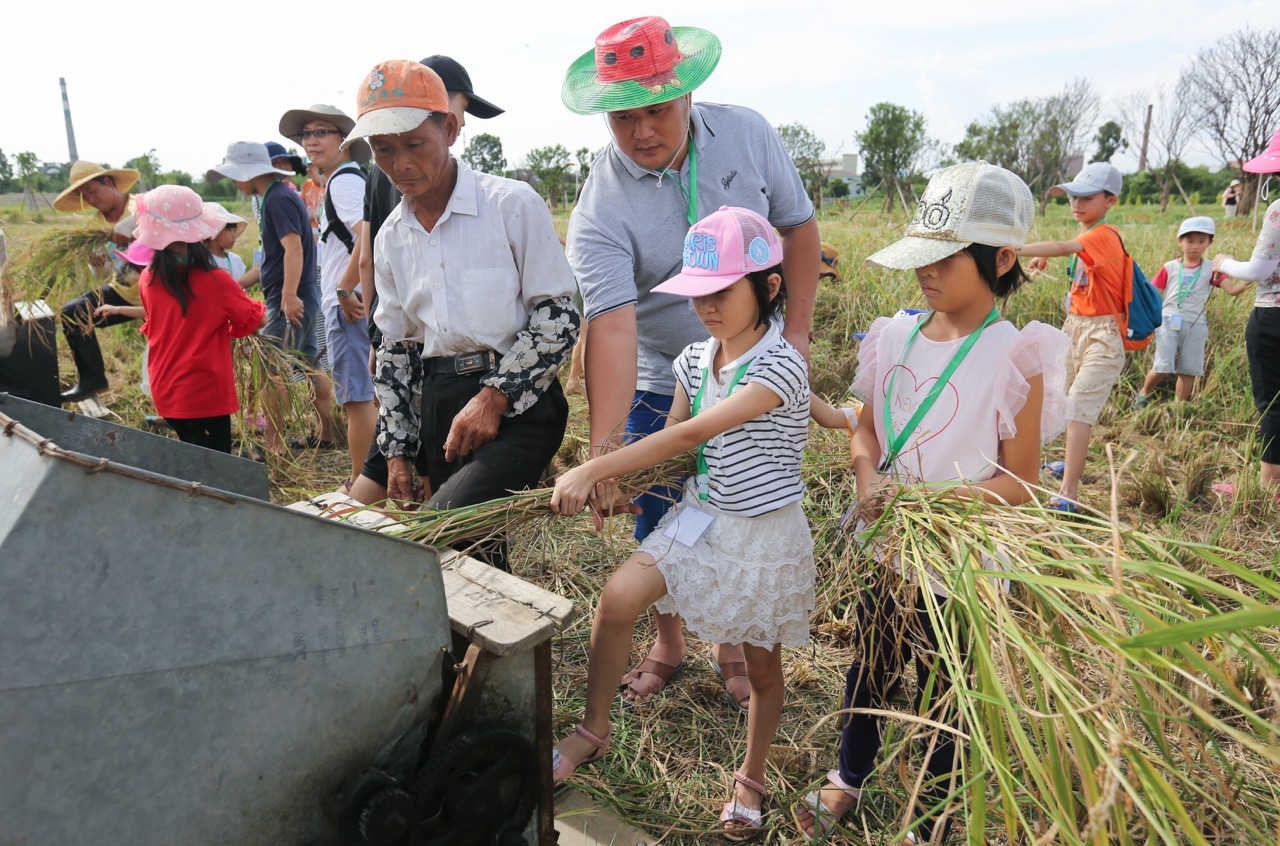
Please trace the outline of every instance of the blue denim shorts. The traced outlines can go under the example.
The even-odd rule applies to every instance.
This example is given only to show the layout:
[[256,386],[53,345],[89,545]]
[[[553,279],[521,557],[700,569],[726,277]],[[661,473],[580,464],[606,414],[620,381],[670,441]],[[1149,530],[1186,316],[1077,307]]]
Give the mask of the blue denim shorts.
[[292,351],[310,367],[316,367],[319,360],[319,347],[316,338],[316,325],[320,312],[320,301],[312,292],[302,295],[304,310],[301,326],[296,326],[290,322],[279,307],[267,307],[268,322],[261,334],[286,350]]
[[371,349],[367,321],[362,319],[354,324],[348,321],[340,305],[334,305],[325,316],[325,325],[329,367],[335,390],[335,399],[339,404],[372,401],[374,397],[374,387],[369,368],[369,354]]

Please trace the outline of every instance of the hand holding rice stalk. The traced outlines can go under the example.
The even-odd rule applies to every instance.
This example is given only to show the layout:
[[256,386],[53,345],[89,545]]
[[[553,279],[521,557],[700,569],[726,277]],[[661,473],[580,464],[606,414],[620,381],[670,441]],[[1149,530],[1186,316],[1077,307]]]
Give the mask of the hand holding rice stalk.
[[[428,509],[420,511],[388,509],[388,516],[399,525],[397,532],[402,537],[432,546],[446,546],[463,550],[506,535],[513,530],[557,516],[551,510],[550,504],[554,488],[544,487],[514,493],[508,497],[450,509]],[[681,480],[692,473],[691,455],[685,455],[617,480],[622,490],[639,492],[657,485],[678,487]]]
[[[938,660],[955,685],[939,694],[959,715],[967,746],[960,775],[939,800],[929,800],[919,765],[909,759],[913,738],[936,739],[938,727],[900,713],[901,741],[889,748],[909,755],[897,767],[905,797],[890,825],[909,826],[915,801],[956,816],[974,843],[990,839],[990,826],[1006,831],[1010,843],[1275,842],[1278,804],[1267,774],[1280,768],[1280,658],[1280,586],[1207,545],[1166,540],[1088,516],[1069,522],[1034,507],[1010,509],[905,490],[887,508],[869,535],[850,545],[840,588],[858,596],[868,589],[914,593],[922,583],[945,587],[951,599],[939,604],[930,590],[921,592],[940,643]],[[868,784],[891,790],[889,764]],[[904,579],[877,566],[874,560],[898,560]]]
[[10,273],[21,299],[69,299],[79,293],[91,267],[103,267],[109,260],[108,247],[112,234],[110,229],[99,226],[54,229],[33,240],[25,251],[10,262]]

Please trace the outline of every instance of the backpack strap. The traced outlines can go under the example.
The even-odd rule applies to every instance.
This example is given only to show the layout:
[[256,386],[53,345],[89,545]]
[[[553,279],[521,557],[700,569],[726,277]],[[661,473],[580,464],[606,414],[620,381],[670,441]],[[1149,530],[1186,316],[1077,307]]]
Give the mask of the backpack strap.
[[354,236],[338,215],[329,189],[334,181],[342,175],[349,174],[356,175],[361,179],[362,183],[366,181],[366,176],[360,166],[348,167],[344,165],[335,172],[326,183],[325,198],[325,211],[327,226],[320,236],[321,243],[332,233],[337,236],[350,255],[354,250]]

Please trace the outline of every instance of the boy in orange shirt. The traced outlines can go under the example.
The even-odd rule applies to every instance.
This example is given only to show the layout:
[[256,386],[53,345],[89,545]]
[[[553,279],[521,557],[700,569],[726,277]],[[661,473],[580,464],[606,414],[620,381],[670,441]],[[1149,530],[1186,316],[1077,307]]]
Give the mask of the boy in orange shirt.
[[1047,268],[1047,258],[1072,255],[1067,271],[1070,285],[1069,313],[1062,327],[1071,339],[1067,360],[1067,380],[1075,411],[1066,431],[1065,466],[1058,495],[1050,499],[1048,507],[1073,514],[1078,510],[1078,485],[1083,472],[1091,430],[1125,366],[1123,323],[1127,320],[1128,268],[1131,263],[1116,227],[1105,222],[1107,212],[1117,203],[1123,180],[1119,171],[1107,162],[1095,162],[1085,167],[1072,182],[1055,186],[1051,193],[1067,193],[1073,216],[1080,226],[1078,237],[1069,241],[1045,241],[1026,244],[1019,254],[1033,257],[1029,265],[1034,272]]

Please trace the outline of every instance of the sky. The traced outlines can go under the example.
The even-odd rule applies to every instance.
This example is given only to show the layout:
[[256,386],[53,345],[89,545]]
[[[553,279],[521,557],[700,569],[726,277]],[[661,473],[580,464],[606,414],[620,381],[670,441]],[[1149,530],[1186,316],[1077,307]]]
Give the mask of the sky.
[[[1059,92],[1072,78],[1087,77],[1103,95],[1100,120],[1117,116],[1114,103],[1133,92],[1175,82],[1182,67],[1219,38],[1248,25],[1264,30],[1280,25],[1280,3],[1275,0],[1139,0],[882,2],[835,0],[634,3],[486,0],[479,2],[394,2],[378,15],[328,0],[288,6],[227,0],[209,8],[143,0],[112,9],[80,3],[82,12],[59,5],[9,4],[0,15],[0,104],[0,149],[10,156],[29,149],[43,161],[65,162],[68,156],[58,79],[66,78],[79,156],[116,166],[153,148],[162,168],[202,175],[236,140],[279,141],[278,118],[287,110],[328,102],[355,116],[355,89],[376,61],[445,53],[468,68],[476,93],[507,110],[492,121],[469,118],[455,153],[476,133],[499,136],[510,168],[520,164],[530,149],[553,144],[597,150],[609,140],[603,118],[573,115],[559,101],[564,72],[604,28],[623,19],[659,13],[675,26],[698,26],[716,33],[724,46],[720,63],[694,99],[739,104],[758,110],[775,125],[801,122],[837,153],[857,153],[855,138],[872,104],[889,101],[924,113],[929,135],[950,146],[963,138],[965,125],[1002,103]],[[1189,150],[1190,162],[1219,165],[1217,153],[1206,147]],[[1115,158],[1122,171],[1136,168],[1136,157]]]

